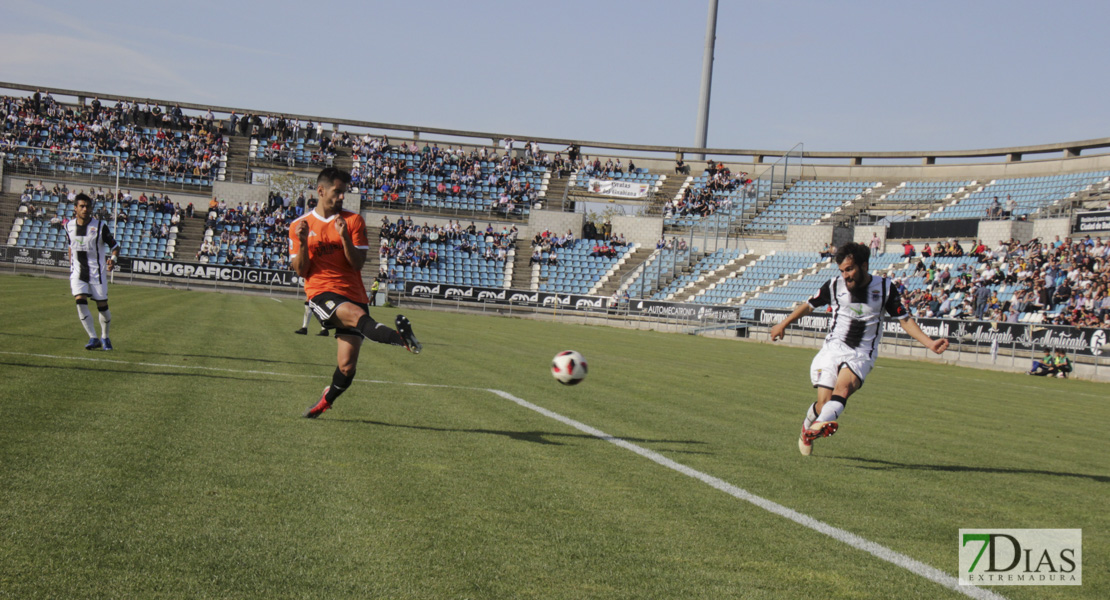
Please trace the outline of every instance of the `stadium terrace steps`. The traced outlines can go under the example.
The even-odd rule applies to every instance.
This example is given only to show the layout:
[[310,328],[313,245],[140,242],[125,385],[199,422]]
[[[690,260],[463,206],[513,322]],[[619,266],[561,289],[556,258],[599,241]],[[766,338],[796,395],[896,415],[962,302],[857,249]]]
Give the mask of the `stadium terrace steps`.
[[192,218],[183,217],[179,222],[176,246],[174,254],[177,260],[185,262],[194,262],[204,239],[207,210],[207,207],[201,208],[194,207],[194,214]]
[[676,175],[667,177],[647,208],[645,212],[646,215],[655,216],[661,215],[663,211],[663,206],[668,200],[672,200],[680,197],[679,193],[693,178]]
[[605,296],[611,296],[619,287],[625,276],[636,268],[655,252],[654,247],[637,246],[634,251],[626,255],[623,263],[619,263],[615,271],[602,278],[600,287],[594,287],[597,290],[596,295]]
[[233,182],[240,183],[250,182],[248,167],[248,157],[250,142],[250,136],[238,135],[232,135],[228,137],[229,141],[227,160],[225,175],[226,180]]
[[982,191],[987,185],[987,183],[981,183],[974,180],[971,185],[965,187],[963,191],[953,195],[941,202],[925,208],[918,212],[919,216],[931,215],[957,205],[962,201],[966,199],[973,194]]
[[706,274],[701,280],[679,291],[673,298],[677,301],[693,301],[695,297],[702,295],[710,288],[722,280],[733,276],[738,272],[760,259],[762,255],[751,253],[746,253],[715,270]]
[[569,179],[566,177],[561,178],[553,176],[548,181],[546,189],[541,189],[540,193],[538,197],[542,199],[546,208],[560,207],[565,192],[569,184]]
[[19,202],[19,195],[0,192],[0,243],[7,243],[16,217],[18,212]]
[[837,209],[818,220],[818,224],[826,224],[833,223],[838,224],[855,221],[861,214],[869,213],[875,205],[895,189],[895,184],[880,181],[876,186],[863,193],[858,201],[852,200],[847,202]]
[[618,294],[629,290],[630,294],[635,293],[635,297],[649,298],[654,296],[677,278],[693,272],[693,265],[707,254],[688,250],[660,250],[656,249],[643,263],[636,266],[633,270],[634,275],[621,283],[617,289]]
[[533,290],[533,266],[528,265],[531,259],[531,255],[530,251],[516,251],[512,266],[512,278],[509,287],[513,289],[528,290]]

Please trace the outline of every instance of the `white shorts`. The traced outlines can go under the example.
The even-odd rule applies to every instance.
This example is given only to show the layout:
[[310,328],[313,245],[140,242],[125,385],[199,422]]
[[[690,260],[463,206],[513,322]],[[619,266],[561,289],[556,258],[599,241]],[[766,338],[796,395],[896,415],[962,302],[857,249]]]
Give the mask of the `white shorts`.
[[826,342],[811,363],[811,382],[814,387],[822,387],[830,389],[835,389],[837,378],[841,367],[847,367],[860,379],[861,385],[874,365],[874,358],[868,356],[866,351],[848,348],[842,344]]
[[70,277],[71,291],[73,296],[84,294],[89,296],[94,300],[98,300],[103,301],[107,300],[107,283],[91,282],[86,282],[82,281],[77,277]]

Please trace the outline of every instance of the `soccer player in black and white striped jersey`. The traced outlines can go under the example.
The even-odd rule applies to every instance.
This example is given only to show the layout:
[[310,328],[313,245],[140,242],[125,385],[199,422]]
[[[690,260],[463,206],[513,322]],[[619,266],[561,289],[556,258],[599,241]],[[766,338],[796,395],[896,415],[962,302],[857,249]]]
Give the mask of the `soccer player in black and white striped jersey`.
[[812,452],[812,442],[818,438],[830,436],[838,430],[838,419],[850,395],[860,388],[873,366],[881,339],[884,314],[899,321],[902,328],[912,337],[935,354],[943,353],[948,347],[948,339],[933,340],[921,330],[903,304],[898,292],[888,277],[874,277],[867,271],[871,251],[864,244],[848,243],[836,252],[835,259],[841,274],[826,281],[815,296],[800,305],[787,317],[771,328],[771,341],[782,339],[786,328],[795,321],[809,314],[816,308],[832,305],[832,323],[821,350],[811,364],[811,382],[818,391],[818,398],[807,411],[798,443],[800,452],[808,457]]
[[[93,217],[93,200],[83,192],[75,197],[75,218],[66,223],[65,230],[67,238],[71,273],[70,278],[71,292],[75,298],[79,317],[89,339],[85,349],[90,350],[100,349],[113,350],[109,335],[109,326],[111,319],[107,296],[107,276],[118,260],[120,246],[105,223]],[[97,338],[88,305],[90,297],[97,303],[102,338]]]

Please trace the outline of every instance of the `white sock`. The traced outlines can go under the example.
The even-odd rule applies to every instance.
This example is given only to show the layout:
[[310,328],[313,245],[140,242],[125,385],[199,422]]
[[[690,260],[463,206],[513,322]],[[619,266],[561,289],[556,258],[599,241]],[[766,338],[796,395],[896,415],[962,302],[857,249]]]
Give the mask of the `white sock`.
[[94,327],[92,323],[90,311],[87,304],[77,304],[77,310],[81,323],[85,330],[89,338],[96,337]]
[[816,412],[816,402],[810,406],[807,410],[806,416],[803,423],[803,429],[808,429],[816,419],[817,420],[818,416]]
[[834,400],[829,400],[823,407],[818,420],[825,422],[832,421],[836,421],[839,416],[844,409],[845,406],[842,402]]
[[302,328],[307,329],[311,317],[312,311],[309,305],[306,302],[305,307]]
[[109,338],[109,325],[111,321],[111,315],[110,310],[99,311],[99,318],[101,329],[102,334],[101,338]]

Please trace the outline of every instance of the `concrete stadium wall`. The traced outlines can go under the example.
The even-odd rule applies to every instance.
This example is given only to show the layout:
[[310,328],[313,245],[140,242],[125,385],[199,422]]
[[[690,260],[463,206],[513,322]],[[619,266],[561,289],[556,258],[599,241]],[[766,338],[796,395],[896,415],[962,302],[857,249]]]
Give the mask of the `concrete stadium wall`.
[[619,215],[611,218],[614,235],[623,234],[628,242],[637,243],[652,248],[663,235],[663,219],[659,217],[640,217]]
[[227,202],[228,206],[233,207],[239,204],[258,203],[265,205],[269,198],[270,187],[266,185],[258,185],[246,183],[235,183],[224,181],[215,181],[213,187],[213,196],[220,200]]
[[807,226],[797,225],[789,225],[787,229],[786,244],[788,251],[797,252],[820,252],[833,241],[834,225],[811,225]]
[[1071,235],[1071,221],[1067,218],[1060,218],[1058,219],[1039,219],[1032,222],[1033,226],[1032,237],[1040,238],[1044,240],[1053,241],[1058,234],[1062,240]]
[[[577,213],[568,213],[551,210],[531,210],[528,225],[532,231],[539,232],[549,230],[562,236],[569,228],[577,238],[581,239],[584,222],[584,215]],[[529,237],[534,236],[532,232]]]
[[978,238],[991,249],[1000,241],[1005,241],[1013,238],[1023,243],[1030,241],[1034,237],[1034,223],[1029,221],[1019,221],[1003,220],[999,221],[983,221],[978,224]]
[[873,234],[877,234],[882,244],[879,248],[885,248],[887,236],[887,228],[884,226],[855,226],[852,241],[866,245],[870,244]]

